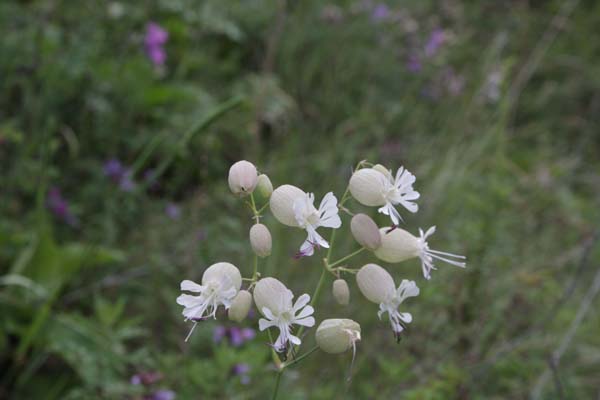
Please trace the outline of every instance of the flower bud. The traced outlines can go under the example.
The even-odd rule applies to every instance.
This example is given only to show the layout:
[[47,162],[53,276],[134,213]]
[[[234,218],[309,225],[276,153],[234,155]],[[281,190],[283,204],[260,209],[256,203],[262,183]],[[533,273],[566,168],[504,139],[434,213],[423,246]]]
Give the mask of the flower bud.
[[251,227],[249,235],[252,248],[255,254],[260,257],[266,257],[270,255],[272,246],[272,238],[270,233],[268,229],[265,225],[261,224],[256,224]]
[[333,290],[333,295],[336,301],[341,305],[349,305],[350,293],[349,288],[347,282],[343,279],[338,279],[333,282],[332,292]]
[[390,263],[396,263],[415,257],[419,256],[420,252],[419,239],[408,232],[400,228],[396,228],[389,232],[390,228],[380,228],[381,240],[381,246],[373,252],[377,258]]
[[306,196],[306,194],[300,189],[292,185],[287,184],[278,187],[273,192],[270,198],[270,207],[271,211],[277,220],[283,224],[289,226],[298,227],[299,225],[296,219],[293,208],[294,200],[297,198]]
[[221,290],[225,290],[230,287],[235,289],[237,293],[240,289],[242,282],[242,278],[239,269],[232,264],[227,262],[220,262],[212,265],[205,270],[202,277],[202,285],[207,286],[211,281],[218,282],[221,286]]
[[277,314],[292,307],[292,302],[293,294],[285,285],[275,278],[268,277],[260,280],[255,285],[253,294],[255,304],[259,312],[264,315],[263,312],[263,308],[266,308],[275,314]]
[[356,341],[360,340],[361,327],[358,323],[349,319],[325,319],[318,327],[315,334],[316,342],[320,349],[327,353],[336,354],[344,352],[353,347]]
[[266,199],[270,197],[273,191],[273,187],[271,182],[268,176],[264,174],[262,174],[258,176],[258,177],[256,189],[260,195]]
[[252,296],[249,292],[245,290],[240,290],[236,296],[233,300],[228,312],[229,319],[238,323],[243,321],[247,316],[249,312],[251,306],[252,300]]
[[356,241],[365,248],[372,251],[381,246],[381,235],[379,229],[374,221],[370,217],[365,214],[356,214],[351,221],[351,231]]
[[374,264],[367,264],[361,268],[356,275],[357,284],[362,294],[370,301],[377,304],[381,304],[394,295],[395,291],[395,285],[392,276],[384,269],[378,265]]
[[367,206],[381,206],[387,204],[383,194],[385,180],[387,179],[385,175],[375,169],[369,168],[364,168],[355,172],[350,179],[349,186],[350,194],[360,203]]
[[229,171],[228,181],[230,189],[235,196],[243,197],[248,195],[253,192],[257,184],[258,177],[256,167],[248,161],[242,160],[232,165]]

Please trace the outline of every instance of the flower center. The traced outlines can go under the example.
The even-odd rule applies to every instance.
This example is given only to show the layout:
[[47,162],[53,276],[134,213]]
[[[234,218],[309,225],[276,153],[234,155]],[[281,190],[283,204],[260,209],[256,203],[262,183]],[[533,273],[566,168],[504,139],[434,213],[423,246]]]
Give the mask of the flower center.
[[290,324],[291,323],[293,319],[293,315],[288,311],[285,311],[280,314],[280,320],[285,323],[288,324]]

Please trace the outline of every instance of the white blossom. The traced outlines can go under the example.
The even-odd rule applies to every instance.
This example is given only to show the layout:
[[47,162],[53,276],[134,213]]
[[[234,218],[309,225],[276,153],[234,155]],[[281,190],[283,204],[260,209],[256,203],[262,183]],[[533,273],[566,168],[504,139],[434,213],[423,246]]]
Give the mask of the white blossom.
[[254,292],[255,303],[264,317],[259,320],[259,329],[262,331],[270,327],[274,327],[278,328],[280,332],[278,337],[273,345],[276,351],[281,352],[285,351],[290,343],[298,346],[301,342],[300,338],[292,334],[292,325],[299,325],[310,327],[314,326],[316,320],[312,316],[314,310],[312,306],[308,305],[311,297],[307,294],[302,294],[292,306],[293,293],[280,282],[273,278],[264,278],[259,281],[256,286]]
[[384,313],[388,313],[390,323],[395,336],[398,340],[400,334],[405,328],[405,324],[411,323],[412,319],[412,315],[409,313],[404,312],[404,313],[398,311],[398,308],[404,300],[410,297],[414,297],[419,295],[419,289],[414,281],[410,281],[403,279],[400,285],[392,296],[389,296],[384,302],[380,303],[379,308],[378,317],[381,318]]
[[418,211],[418,205],[412,201],[417,200],[421,195],[413,189],[413,185],[416,180],[415,176],[403,167],[399,167],[394,180],[390,173],[383,182],[383,196],[386,202],[377,212],[390,216],[394,225],[398,225],[402,218],[394,206],[399,204],[414,214]]
[[294,215],[299,227],[307,230],[307,238],[300,248],[300,254],[304,256],[310,256],[314,254],[314,247],[320,247],[329,248],[329,243],[316,231],[318,227],[323,227],[336,229],[341,226],[341,220],[338,214],[337,199],[333,193],[329,192],[323,197],[318,210],[314,207],[314,194],[309,193],[294,199],[293,206]]
[[216,319],[216,313],[219,306],[223,305],[226,310],[230,307],[241,286],[241,275],[237,267],[229,263],[221,262],[212,265],[204,272],[201,285],[190,280],[186,280],[182,281],[180,286],[182,291],[197,293],[199,295],[181,294],[176,300],[178,304],[184,306],[183,314],[186,320],[190,320],[194,321],[194,325],[187,336],[186,341],[190,336],[199,320],[211,316]]

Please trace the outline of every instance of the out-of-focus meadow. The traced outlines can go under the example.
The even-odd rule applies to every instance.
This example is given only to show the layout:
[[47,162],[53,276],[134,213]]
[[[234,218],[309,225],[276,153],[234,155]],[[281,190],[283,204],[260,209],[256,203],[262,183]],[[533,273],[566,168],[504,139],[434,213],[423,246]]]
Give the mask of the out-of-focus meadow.
[[[252,160],[277,186],[288,182],[315,193],[318,200],[331,189],[340,197],[354,164],[364,159],[396,169],[403,164],[417,176],[416,188],[421,194],[419,214],[403,216],[410,230],[438,226],[431,247],[468,255],[468,269],[439,264],[430,282],[422,278],[418,260],[386,266],[396,279],[416,279],[422,294],[406,304],[415,319],[399,344],[349,278],[352,301],[346,309],[334,303],[328,281],[316,310],[316,318],[351,317],[363,325],[351,381],[346,383],[351,355],[316,354],[283,375],[280,398],[425,399],[588,399],[600,397],[600,230],[600,3],[596,1],[369,1],[224,1],[177,0],[80,2],[67,0],[3,0],[0,11],[0,399],[152,399],[267,398],[276,379],[265,334],[257,331],[257,315],[241,325],[229,322],[224,314],[200,324],[188,344],[183,341],[189,329],[176,302],[181,279],[199,280],[205,267],[222,259],[236,264],[245,276],[252,274],[252,255],[247,237],[252,221],[244,201],[231,196],[227,184],[227,168],[238,159]],[[260,264],[262,272],[282,280],[296,293],[312,292],[321,272],[321,253],[297,261],[292,258],[304,236],[266,216],[274,241],[273,254]],[[338,237],[338,258],[357,246],[346,228]],[[350,263],[356,268],[374,258],[363,253]],[[355,211],[367,209],[351,201],[347,206]],[[304,339],[312,343],[314,327]]]

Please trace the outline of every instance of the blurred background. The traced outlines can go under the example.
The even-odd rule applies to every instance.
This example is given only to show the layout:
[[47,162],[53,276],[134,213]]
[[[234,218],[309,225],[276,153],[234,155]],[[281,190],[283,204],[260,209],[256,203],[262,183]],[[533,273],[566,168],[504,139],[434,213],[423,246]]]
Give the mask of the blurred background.
[[[276,379],[265,334],[257,331],[257,316],[235,326],[223,315],[199,325],[189,343],[182,342],[189,329],[176,302],[181,279],[200,280],[204,268],[217,261],[229,260],[250,276],[252,255],[247,237],[252,221],[247,205],[230,194],[226,181],[229,165],[240,159],[250,160],[278,186],[289,182],[321,197],[331,189],[341,197],[354,164],[364,159],[396,169],[403,164],[418,177],[414,188],[422,194],[419,214],[405,216],[407,230],[438,226],[430,247],[469,256],[467,270],[439,263],[431,281],[423,280],[418,259],[386,267],[396,279],[416,279],[422,293],[402,306],[415,317],[402,341],[396,345],[387,323],[377,320],[377,306],[366,301],[349,276],[352,301],[347,308],[335,304],[327,281],[315,317],[350,317],[362,323],[363,339],[358,346],[352,382],[346,381],[352,355],[315,354],[284,374],[280,399],[600,399],[600,249],[599,240],[600,148],[600,2],[592,0],[398,1],[172,0],[128,1],[2,0],[0,12],[0,399],[169,399],[267,398]],[[296,293],[312,292],[321,271],[321,254],[295,261],[292,257],[304,239],[303,232],[282,226],[269,215],[264,220],[274,236],[273,255],[260,263],[262,272],[282,280]],[[345,215],[334,259],[356,249]],[[349,264],[355,268],[374,259],[363,253]],[[376,213],[350,200],[348,209]],[[314,342],[313,328],[305,338],[309,349]]]

